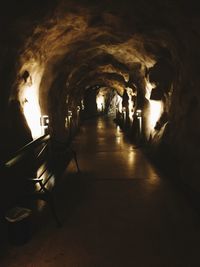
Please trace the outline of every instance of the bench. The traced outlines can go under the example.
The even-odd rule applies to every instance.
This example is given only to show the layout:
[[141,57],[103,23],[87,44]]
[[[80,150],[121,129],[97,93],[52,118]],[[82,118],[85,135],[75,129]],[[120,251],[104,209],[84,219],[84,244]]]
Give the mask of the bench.
[[[30,178],[28,179],[31,181],[36,185],[39,185],[39,188],[33,193],[33,197],[44,200],[49,206],[51,210],[52,215],[55,221],[57,226],[59,227],[62,225],[60,220],[57,215],[55,207],[54,194],[55,184],[54,187],[49,189],[48,187],[48,183],[52,178],[56,176],[57,179],[59,179],[61,175],[61,174],[67,167],[69,163],[73,160],[74,160],[76,166],[77,172],[78,173],[80,173],[80,169],[78,164],[76,152],[72,149],[68,147],[61,153],[55,153],[54,151],[53,155],[50,155],[49,162],[47,162],[47,165],[38,177]],[[47,176],[44,176],[45,173],[47,173]]]
[[[50,143],[50,136],[46,135],[28,144],[18,151],[4,163],[4,168],[11,169],[23,161],[30,154],[34,155],[33,159],[33,163],[30,172],[27,176],[26,182],[27,184],[27,189],[24,189],[25,192],[19,196],[18,200],[26,205],[27,201],[34,199],[38,200],[42,200],[46,202],[50,208],[53,217],[58,227],[61,227],[61,222],[57,215],[55,207],[54,195],[54,191],[55,187],[49,188],[48,183],[54,178],[58,179],[61,174],[67,167],[70,162],[74,160],[76,167],[78,173],[80,173],[80,169],[78,164],[76,152],[71,148],[65,144],[57,142]],[[42,169],[40,173],[38,171],[42,166]]]

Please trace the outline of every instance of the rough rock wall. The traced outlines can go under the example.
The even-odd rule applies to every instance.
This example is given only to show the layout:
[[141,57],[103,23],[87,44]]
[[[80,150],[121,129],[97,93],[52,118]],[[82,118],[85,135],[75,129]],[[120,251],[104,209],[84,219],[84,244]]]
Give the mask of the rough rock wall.
[[172,84],[171,94],[166,97],[166,110],[168,110],[168,124],[165,124],[160,130],[156,131],[153,142],[154,143],[153,147],[162,159],[164,164],[168,169],[171,165],[176,171],[176,175],[186,184],[196,191],[200,191],[200,166],[199,162],[200,154],[200,121],[199,117],[200,113],[200,78],[199,74],[200,64],[200,53],[199,49],[200,41],[200,32],[199,28],[200,22],[200,16],[195,11],[188,10],[188,13],[186,12],[174,22],[174,27],[170,31],[172,39],[171,43],[175,49],[169,49],[172,53],[173,68],[175,72]]
[[200,189],[200,165],[199,163],[200,153],[200,79],[199,73],[200,65],[200,53],[199,49],[200,43],[200,31],[198,27],[200,23],[199,17],[194,24],[186,22],[181,32],[180,59],[180,65],[179,75],[175,85],[172,101],[171,116],[171,131],[169,141],[171,148],[179,162],[179,173],[182,180],[193,188],[199,191]]
[[[63,17],[59,25],[57,17],[44,23],[46,13],[50,12],[56,1],[28,1],[15,1],[11,11],[9,2],[1,11],[1,26],[2,38],[0,44],[1,57],[0,68],[1,95],[0,100],[1,140],[6,137],[8,100],[10,96],[13,82],[16,78],[16,63],[21,54],[22,48],[29,38],[29,44],[34,45],[32,52],[41,51],[54,53],[59,43],[54,42],[51,47],[50,39],[54,37],[65,42],[65,46],[61,46],[61,53],[65,48],[68,53],[66,59],[69,68],[73,67],[75,71],[79,63],[74,68],[73,63],[81,61],[81,63],[88,62],[82,74],[79,68],[77,73],[68,71],[67,75],[72,75],[71,86],[80,81],[81,77],[92,71],[93,66],[98,67],[96,63],[88,67],[92,60],[99,52],[109,54],[109,58],[113,57],[124,65],[123,67],[133,68],[136,59],[144,63],[148,54],[144,54],[144,50],[150,51],[149,55],[154,55],[157,60],[161,56],[165,58],[169,56],[158,49],[165,47],[169,51],[171,63],[175,72],[170,94],[165,95],[165,107],[167,111],[169,123],[156,132],[154,139],[156,146],[164,150],[164,156],[165,160],[172,158],[178,162],[179,175],[189,185],[200,190],[200,168],[198,162],[200,151],[200,122],[199,118],[200,110],[200,94],[199,90],[200,82],[199,74],[200,60],[200,32],[199,28],[200,22],[197,1],[150,1],[123,1],[105,1],[101,3],[93,1],[93,6],[97,5],[101,12],[106,11],[101,17],[96,10],[92,15],[81,9],[73,8],[74,3],[72,1],[68,9],[67,1],[63,1],[63,7],[60,11]],[[52,81],[47,84],[44,78],[42,87],[47,90]],[[85,82],[86,83],[96,77],[87,75]],[[46,91],[41,91],[41,98],[45,99]],[[50,64],[44,52],[43,59]],[[74,91],[73,98],[77,96],[79,91]],[[69,12],[69,16],[63,16],[64,11]],[[91,1],[79,1],[86,5]],[[124,26],[117,27],[121,22],[125,22]],[[65,29],[67,22],[72,26]],[[51,77],[51,70],[46,78]],[[114,29],[119,29],[115,34]],[[60,95],[66,95],[62,91]],[[165,157],[165,153],[171,156]],[[115,13],[113,17],[111,10]],[[72,36],[75,30],[76,35]],[[103,23],[108,23],[106,27]],[[90,44],[86,41],[90,39]],[[44,42],[44,47],[40,41]],[[44,73],[48,73],[47,68]],[[53,92],[54,97],[57,92]],[[39,22],[43,19],[41,25]],[[32,32],[34,32],[32,40]]]

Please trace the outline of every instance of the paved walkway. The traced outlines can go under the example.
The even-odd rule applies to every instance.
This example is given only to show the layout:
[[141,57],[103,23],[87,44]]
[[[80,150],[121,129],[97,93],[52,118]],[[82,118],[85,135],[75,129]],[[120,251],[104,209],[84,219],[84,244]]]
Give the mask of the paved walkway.
[[56,228],[48,210],[43,213],[31,241],[23,246],[10,248],[7,253],[0,262],[0,266],[23,267],[27,266],[44,267],[127,267],[171,266],[200,266],[200,222],[199,217],[182,192],[176,188],[170,180],[161,176],[141,152],[127,141],[121,131],[110,119],[103,118],[92,121],[88,121],[81,129],[74,142],[77,152],[82,175],[77,176],[72,162],[67,171],[67,175],[58,188],[57,197],[58,212],[63,222],[63,227],[59,229]]

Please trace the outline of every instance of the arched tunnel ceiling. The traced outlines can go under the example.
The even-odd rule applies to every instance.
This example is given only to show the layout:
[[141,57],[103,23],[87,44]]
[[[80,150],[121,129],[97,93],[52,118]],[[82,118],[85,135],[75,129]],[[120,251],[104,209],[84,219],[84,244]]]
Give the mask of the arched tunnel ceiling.
[[[167,96],[163,102],[170,124],[166,134],[164,142],[180,159],[184,166],[181,172],[185,174],[185,182],[190,176],[199,177],[195,171],[199,165],[199,151],[195,152],[199,146],[199,136],[200,130],[199,119],[200,99],[199,88],[200,80],[199,76],[200,62],[200,24],[199,1],[195,0],[100,0],[42,0],[7,0],[0,4],[0,29],[1,33],[0,48],[0,94],[0,112],[2,140],[7,140],[8,147],[10,142],[9,133],[16,130],[14,126],[10,127],[8,107],[9,99],[14,98],[19,98],[22,104],[28,102],[25,95],[28,91],[37,95],[42,113],[34,109],[29,115],[33,117],[33,112],[37,113],[37,121],[40,135],[40,115],[47,113],[49,101],[55,115],[54,120],[57,140],[65,140],[66,136],[61,134],[65,129],[65,120],[66,98],[69,93],[73,101],[78,99],[85,89],[89,86],[97,85],[114,88],[120,92],[124,86],[133,84],[138,85],[137,81],[144,81],[144,76],[155,62],[168,63],[164,66],[173,66],[172,75],[172,80],[166,77],[166,71],[159,72],[160,65],[157,65],[157,69],[151,77],[153,81],[161,76],[168,80],[171,87],[163,91]],[[154,140],[158,145],[162,138],[163,128],[159,126],[162,131],[154,132]],[[34,98],[32,103],[35,108],[37,103]],[[155,124],[151,124],[151,129],[155,129]],[[153,104],[149,111],[154,111]],[[35,136],[39,136],[37,128]],[[199,181],[193,185],[199,185]],[[154,118],[155,123],[158,118]]]
[[106,84],[109,86],[111,86],[117,90],[118,94],[122,96],[123,92],[123,88],[127,87],[126,86],[126,83],[123,76],[120,75],[116,73],[102,73],[94,71],[95,72],[92,72],[84,78],[80,80],[77,84],[77,86],[81,88],[81,87],[84,88],[89,85],[96,84]]
[[[20,49],[19,72],[19,77],[23,77],[23,73],[27,70],[33,80],[36,80],[40,91],[40,101],[42,108],[47,109],[47,98],[49,90],[55,91],[52,95],[57,94],[57,90],[66,90],[66,92],[57,95],[62,95],[71,94],[72,90],[81,90],[89,83],[94,84],[98,82],[114,88],[121,94],[126,83],[132,81],[137,80],[138,76],[144,77],[146,69],[151,68],[160,57],[177,64],[179,52],[177,43],[180,41],[177,30],[180,26],[188,24],[185,18],[185,13],[187,9],[183,1],[175,1],[169,0],[162,3],[156,0],[150,1],[145,0],[137,1],[113,1],[109,0],[97,1],[79,1],[57,0],[43,3],[41,17],[37,18],[34,22],[29,21],[28,26],[32,31],[28,38],[24,37],[24,46]],[[33,13],[28,8],[29,2],[39,10],[39,4],[37,0],[34,5],[30,0],[25,4],[24,12]],[[26,17],[21,19],[21,29],[25,28],[24,24],[28,21],[28,14]],[[20,93],[20,86],[14,86],[13,94]],[[188,16],[195,15],[195,9],[189,9]],[[34,11],[32,17],[37,17]],[[83,85],[80,81],[84,81]]]
[[[96,6],[92,6],[84,4],[71,3],[68,1],[61,1],[52,16],[43,21],[43,23],[36,26],[34,32],[27,41],[24,47],[24,52],[21,58],[21,75],[27,69],[31,75],[35,70],[33,66],[39,66],[43,73],[40,93],[41,97],[40,102],[45,102],[48,91],[52,86],[54,79],[60,79],[69,86],[61,86],[73,91],[75,87],[82,89],[93,80],[97,80],[93,83],[102,82],[116,89],[121,96],[126,84],[124,80],[128,81],[129,77],[129,71],[133,73],[135,68],[138,70],[139,65],[143,76],[146,68],[150,68],[156,63],[156,54],[148,51],[145,46],[151,45],[153,41],[148,35],[137,31],[139,21],[143,23],[139,17],[139,14],[133,16],[136,25],[129,25],[131,21],[127,21],[124,17],[124,13],[119,14],[107,5],[99,4]],[[112,7],[119,3],[113,3]],[[65,75],[65,79],[60,77]],[[80,83],[85,80],[84,84]],[[165,43],[161,44],[165,47]]]

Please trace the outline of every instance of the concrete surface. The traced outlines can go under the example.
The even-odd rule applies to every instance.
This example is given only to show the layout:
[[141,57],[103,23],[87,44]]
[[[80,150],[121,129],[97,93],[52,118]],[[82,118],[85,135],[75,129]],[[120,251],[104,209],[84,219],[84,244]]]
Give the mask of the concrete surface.
[[183,192],[176,187],[170,179],[162,176],[148,160],[139,149],[128,142],[118,127],[109,118],[98,118],[97,120],[89,121],[83,126],[74,141],[82,174],[77,176],[74,163],[71,163],[57,189],[56,196],[56,203],[58,212],[64,227],[57,229],[48,209],[44,210],[34,221],[33,227],[34,231],[32,238],[27,244],[18,247],[10,246],[2,253],[0,263],[0,267],[48,267],[121,267],[178,266],[200,266],[199,244],[200,240],[200,223],[198,214]]

